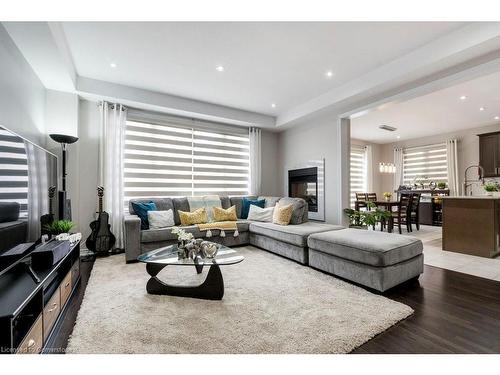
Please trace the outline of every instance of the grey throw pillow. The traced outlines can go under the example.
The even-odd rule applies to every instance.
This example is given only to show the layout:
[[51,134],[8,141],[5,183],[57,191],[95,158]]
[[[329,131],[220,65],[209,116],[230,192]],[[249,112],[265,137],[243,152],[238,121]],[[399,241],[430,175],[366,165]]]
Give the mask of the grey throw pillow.
[[168,210],[164,211],[148,211],[148,215],[149,227],[151,229],[157,229],[162,228],[171,227],[175,225],[174,219],[174,215],[173,210]]

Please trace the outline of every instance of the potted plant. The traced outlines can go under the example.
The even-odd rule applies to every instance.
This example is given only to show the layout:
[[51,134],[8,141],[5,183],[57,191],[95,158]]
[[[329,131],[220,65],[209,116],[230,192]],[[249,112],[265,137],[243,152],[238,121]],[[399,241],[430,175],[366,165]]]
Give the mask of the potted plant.
[[446,188],[446,183],[444,182],[439,182],[437,185],[438,189],[442,190]]
[[358,211],[348,208],[344,210],[349,219],[350,224],[349,227],[354,228],[365,229],[369,229],[373,228],[376,224],[382,221],[390,218],[391,214],[389,211],[384,210],[380,209],[372,202],[368,202],[366,206],[370,209],[367,211]]
[[58,221],[53,221],[52,223],[45,226],[45,228],[50,234],[55,236],[60,234],[63,233],[69,233],[69,232],[75,225],[72,221],[66,220],[56,220]]
[[494,196],[498,194],[495,193],[498,193],[500,189],[499,190],[499,185],[497,182],[493,181],[488,181],[490,182],[486,182],[483,187],[486,192],[486,195],[490,196]]
[[383,195],[386,201],[390,201],[391,197],[392,197],[392,193],[390,192],[384,192]]

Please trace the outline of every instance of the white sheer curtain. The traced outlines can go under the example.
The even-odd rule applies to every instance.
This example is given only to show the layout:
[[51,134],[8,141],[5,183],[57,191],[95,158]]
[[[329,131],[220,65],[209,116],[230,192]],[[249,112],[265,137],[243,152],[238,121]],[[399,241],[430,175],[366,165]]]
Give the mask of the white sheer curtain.
[[104,210],[110,215],[110,220],[111,230],[116,237],[116,242],[115,247],[122,250],[124,246],[123,226],[124,206],[123,175],[124,177],[124,152],[126,121],[126,110],[122,105],[103,102],[101,106],[101,127],[102,133],[100,147],[100,182],[104,189]]
[[394,175],[393,186],[394,190],[398,190],[399,186],[404,184],[403,183],[403,149],[401,148],[394,148],[394,159],[395,171]]
[[249,134],[250,156],[250,177],[249,186],[250,194],[255,195],[259,195],[261,192],[261,130],[258,128],[251,127],[253,128],[249,128]]
[[364,147],[365,155],[365,170],[366,192],[372,193],[373,192],[373,149],[371,145],[367,145]]
[[458,173],[457,148],[457,139],[451,139],[446,141],[447,165],[448,187],[449,185],[450,195],[454,196],[458,196],[460,194],[459,189],[460,189]]

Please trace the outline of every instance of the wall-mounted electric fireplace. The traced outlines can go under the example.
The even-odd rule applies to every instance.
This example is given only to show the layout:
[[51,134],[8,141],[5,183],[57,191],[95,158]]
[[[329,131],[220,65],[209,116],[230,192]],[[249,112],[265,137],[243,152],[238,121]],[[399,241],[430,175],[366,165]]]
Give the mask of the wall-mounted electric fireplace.
[[303,198],[308,203],[309,211],[312,212],[318,212],[318,167],[312,167],[310,168],[306,168],[290,170],[288,172],[288,195],[291,197]]

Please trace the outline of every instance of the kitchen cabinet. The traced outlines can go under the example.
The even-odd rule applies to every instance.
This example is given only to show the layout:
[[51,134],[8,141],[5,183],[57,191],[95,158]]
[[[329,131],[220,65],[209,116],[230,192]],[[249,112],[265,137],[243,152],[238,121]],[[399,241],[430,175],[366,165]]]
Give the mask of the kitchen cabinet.
[[479,163],[484,169],[484,177],[500,177],[500,132],[493,133],[479,134],[479,157],[480,161]]

